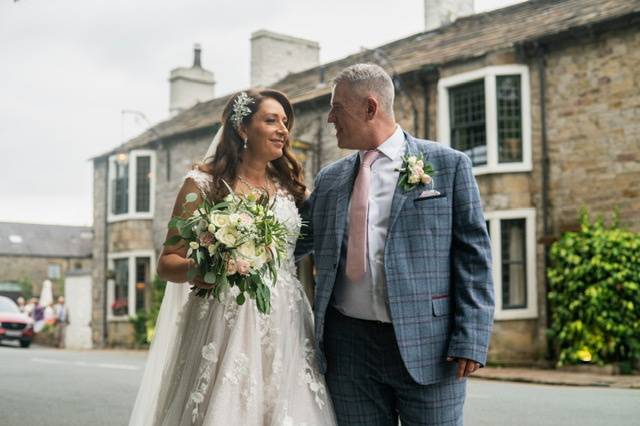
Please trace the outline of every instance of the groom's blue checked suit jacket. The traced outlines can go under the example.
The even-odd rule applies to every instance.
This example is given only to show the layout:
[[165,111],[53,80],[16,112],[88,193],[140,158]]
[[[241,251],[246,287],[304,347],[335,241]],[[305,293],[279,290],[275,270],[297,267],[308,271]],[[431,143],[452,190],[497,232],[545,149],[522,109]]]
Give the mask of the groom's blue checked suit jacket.
[[[477,185],[472,173],[472,164],[466,155],[437,143],[416,139],[405,133],[408,154],[422,153],[435,170],[434,187],[442,195],[419,200],[419,195],[426,188],[419,186],[408,192],[397,186],[393,198],[384,255],[384,270],[390,314],[400,352],[406,368],[416,382],[423,384],[435,383],[455,372],[455,364],[446,362],[446,356],[466,358],[485,364],[493,321],[494,301],[490,246]],[[359,161],[356,152],[322,169],[316,179],[314,191],[301,211],[308,225],[296,249],[297,256],[314,251],[316,266],[316,282],[314,306],[316,343],[321,371],[326,371],[323,342],[325,316],[334,288],[348,212],[348,205]]]

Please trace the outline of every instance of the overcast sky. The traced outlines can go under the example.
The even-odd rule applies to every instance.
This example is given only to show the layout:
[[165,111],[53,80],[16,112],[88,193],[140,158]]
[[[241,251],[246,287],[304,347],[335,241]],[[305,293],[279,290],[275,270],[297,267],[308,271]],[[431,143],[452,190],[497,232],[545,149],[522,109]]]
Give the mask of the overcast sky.
[[[121,117],[121,109],[141,110],[154,124],[168,117],[169,73],[172,68],[191,65],[193,43],[201,43],[203,51],[203,66],[215,73],[217,97],[247,87],[249,83],[250,34],[260,28],[318,41],[322,62],[332,61],[356,52],[362,47],[374,47],[422,31],[424,25],[423,0],[334,0],[312,1],[288,0],[253,1],[187,0],[19,0],[0,0],[0,174],[0,221],[31,222],[57,224],[92,225],[92,170],[89,158],[109,150],[147,127],[130,116]],[[476,11],[484,11],[516,3],[522,0],[475,0]]]

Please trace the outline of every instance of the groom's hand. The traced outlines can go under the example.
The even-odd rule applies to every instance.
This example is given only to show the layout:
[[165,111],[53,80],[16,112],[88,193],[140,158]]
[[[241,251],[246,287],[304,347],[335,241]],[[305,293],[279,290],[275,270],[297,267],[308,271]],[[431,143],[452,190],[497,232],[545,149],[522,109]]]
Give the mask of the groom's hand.
[[456,379],[460,381],[463,377],[467,377],[476,371],[480,368],[480,363],[470,359],[462,358],[447,357],[447,361],[452,362],[457,361]]

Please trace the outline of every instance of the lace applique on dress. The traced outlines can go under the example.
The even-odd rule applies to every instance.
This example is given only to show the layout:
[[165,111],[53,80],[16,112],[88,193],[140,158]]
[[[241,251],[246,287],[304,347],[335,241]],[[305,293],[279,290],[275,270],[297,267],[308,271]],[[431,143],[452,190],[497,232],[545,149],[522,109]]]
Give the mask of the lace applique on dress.
[[201,171],[197,169],[193,169],[188,172],[184,178],[185,180],[189,178],[193,180],[196,185],[204,198],[208,197],[210,185],[213,181],[213,177],[209,174],[205,172]]
[[192,404],[194,407],[192,411],[192,424],[198,420],[200,404],[204,401],[204,395],[206,395],[212,376],[212,366],[218,362],[217,348],[213,341],[202,347],[201,354],[204,361],[200,368],[195,386],[195,390],[191,393],[188,404]]
[[299,379],[308,385],[310,390],[315,394],[315,401],[319,408],[323,408],[326,403],[326,389],[322,377],[315,367],[315,350],[309,339],[305,339],[304,344],[305,362],[304,369],[299,374]]

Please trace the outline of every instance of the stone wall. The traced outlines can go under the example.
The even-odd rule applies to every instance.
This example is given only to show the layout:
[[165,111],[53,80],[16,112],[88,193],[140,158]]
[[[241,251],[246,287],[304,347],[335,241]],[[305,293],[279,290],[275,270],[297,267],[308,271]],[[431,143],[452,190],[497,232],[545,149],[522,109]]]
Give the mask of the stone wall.
[[27,281],[31,283],[33,295],[38,297],[42,289],[42,284],[44,280],[48,279],[48,269],[49,265],[59,265],[61,274],[59,279],[52,279],[54,298],[64,294],[63,282],[67,271],[73,270],[92,269],[93,265],[92,259],[82,258],[28,257],[29,256],[0,256],[0,281]]
[[575,227],[581,206],[587,206],[593,213],[610,214],[614,207],[619,207],[621,223],[639,232],[640,226],[640,33],[637,27],[598,35],[580,42],[568,42],[555,46],[547,57],[547,106],[549,150],[551,169],[551,215],[555,235],[565,229]]

